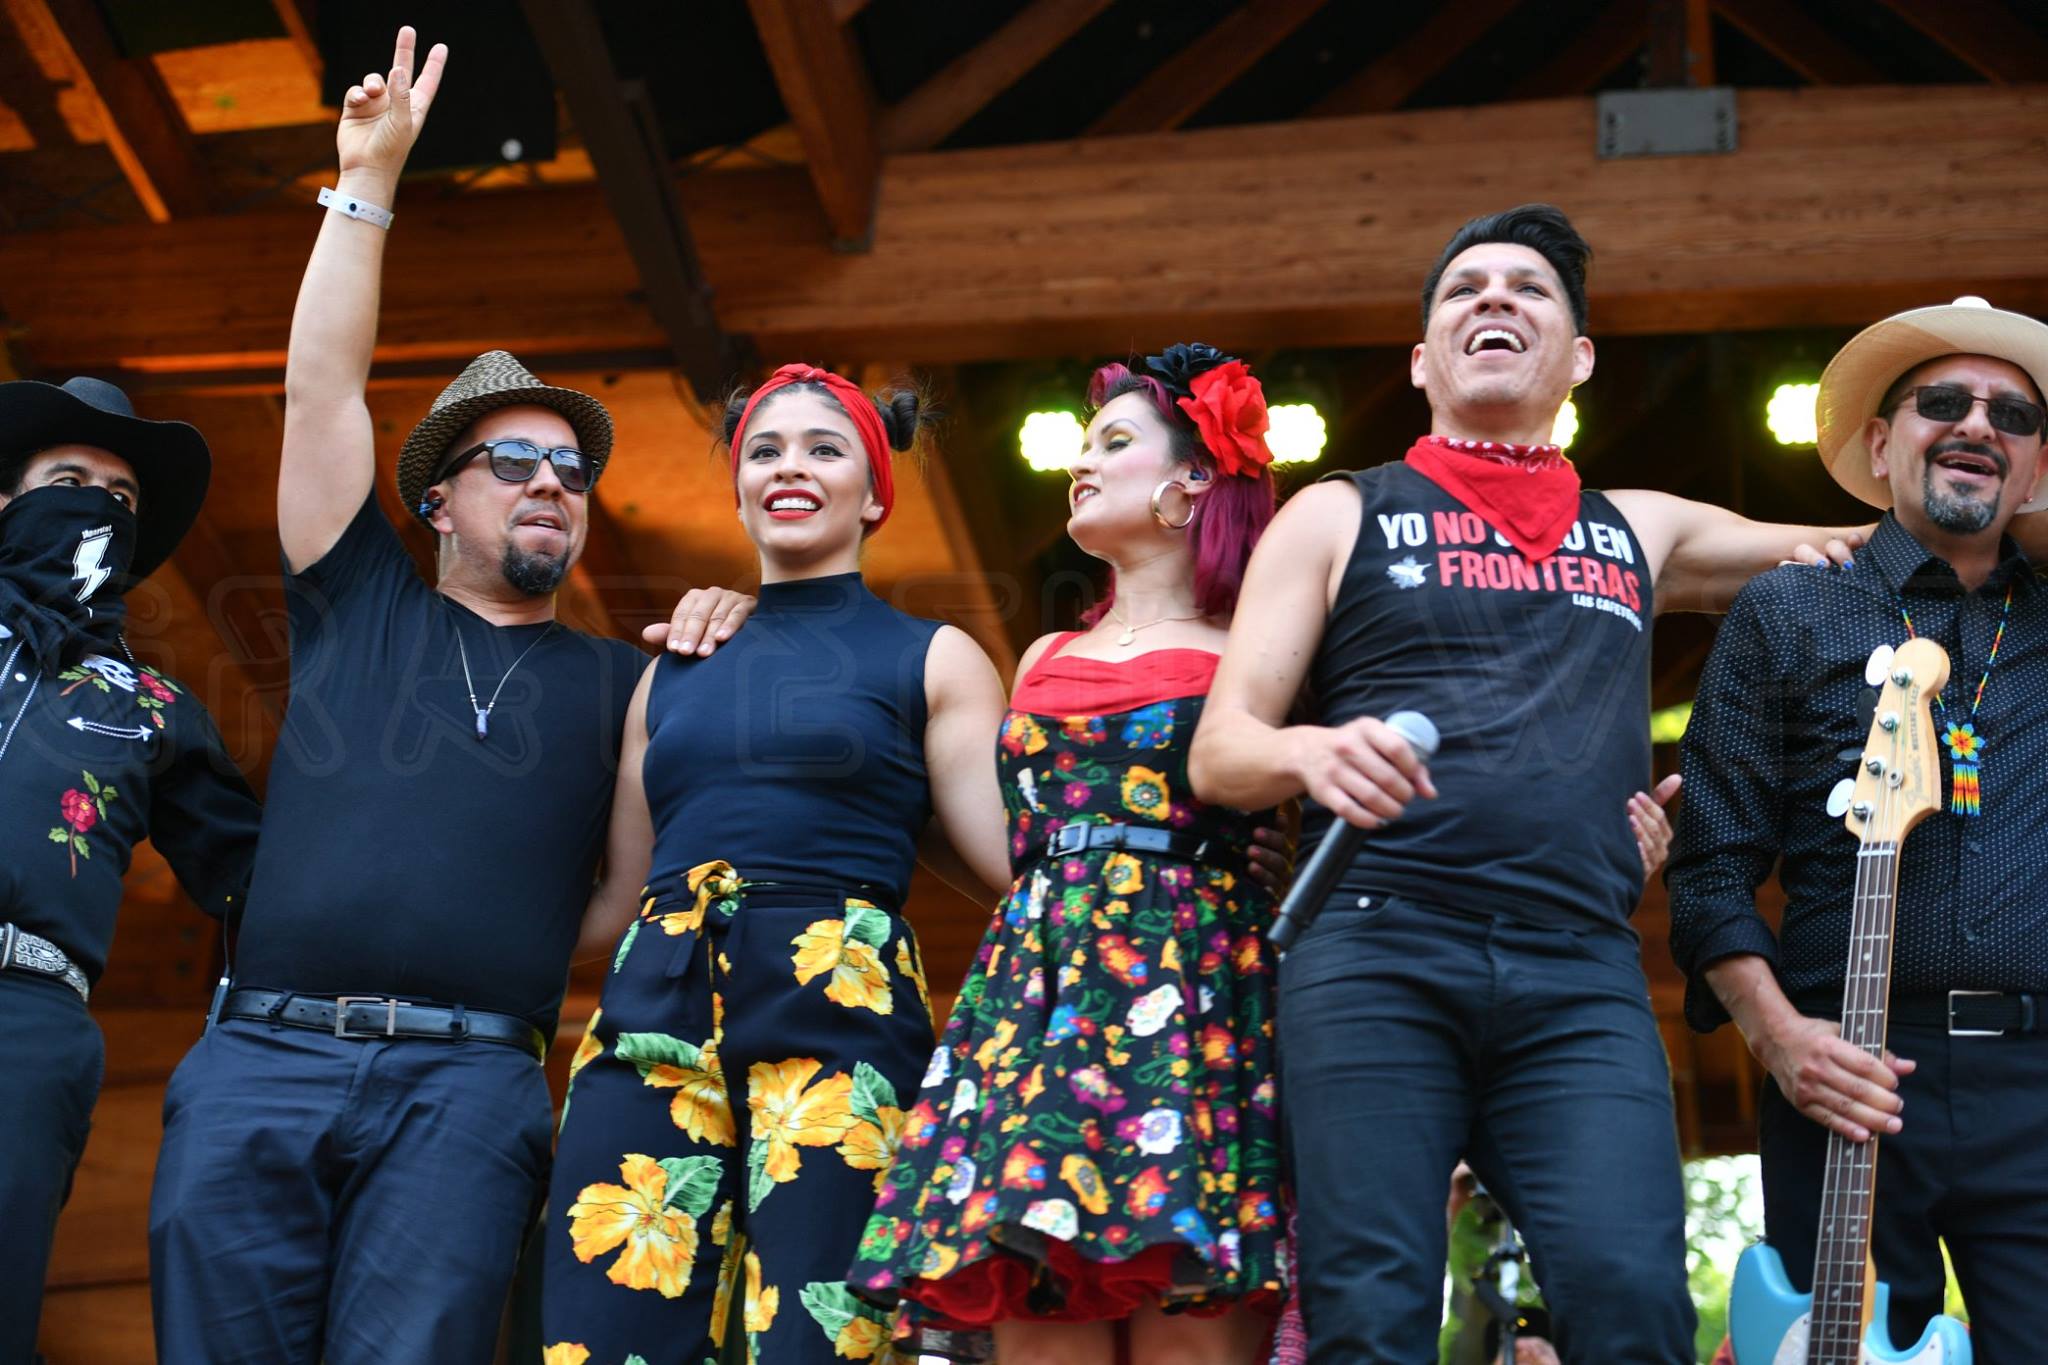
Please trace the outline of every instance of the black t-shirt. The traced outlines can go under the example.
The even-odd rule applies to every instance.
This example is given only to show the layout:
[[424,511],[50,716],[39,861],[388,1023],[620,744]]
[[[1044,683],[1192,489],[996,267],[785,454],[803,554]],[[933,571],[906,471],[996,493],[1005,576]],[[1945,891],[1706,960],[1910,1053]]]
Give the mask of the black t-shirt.
[[[1413,801],[1398,821],[1371,834],[1339,887],[1346,893],[1381,891],[1556,927],[1623,926],[1640,898],[1644,872],[1626,814],[1626,799],[1650,780],[1648,698],[1652,579],[1636,536],[1617,508],[1601,493],[1582,492],[1578,519],[1555,555],[1532,562],[1456,498],[1404,463],[1348,474],[1362,500],[1362,523],[1311,674],[1314,720],[1329,725],[1409,708],[1427,714],[1440,730],[1441,747],[1429,766],[1439,799]],[[1329,812],[1310,802],[1303,841],[1309,846],[1329,827]]]
[[[253,883],[234,974],[239,985],[325,994],[390,995],[520,1015],[551,1032],[605,833],[626,711],[645,658],[632,646],[554,626],[496,627],[424,584],[372,497],[322,560],[285,580],[292,633],[293,690],[273,761]],[[487,739],[478,740],[457,632],[480,705],[497,692]]]

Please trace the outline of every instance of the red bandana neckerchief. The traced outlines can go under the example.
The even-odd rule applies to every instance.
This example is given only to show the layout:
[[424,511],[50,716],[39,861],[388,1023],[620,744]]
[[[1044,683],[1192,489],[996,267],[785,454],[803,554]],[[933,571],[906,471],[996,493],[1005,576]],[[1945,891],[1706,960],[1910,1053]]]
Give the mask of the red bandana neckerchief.
[[1524,445],[1430,435],[1420,438],[1406,454],[1406,463],[1482,517],[1528,558],[1539,561],[1555,553],[1578,516],[1581,485],[1578,471],[1556,445]]

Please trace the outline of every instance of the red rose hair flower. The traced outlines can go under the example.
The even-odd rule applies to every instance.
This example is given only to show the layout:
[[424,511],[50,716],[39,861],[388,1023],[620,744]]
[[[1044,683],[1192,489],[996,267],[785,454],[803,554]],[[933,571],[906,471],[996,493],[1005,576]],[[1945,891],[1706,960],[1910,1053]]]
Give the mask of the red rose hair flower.
[[1191,396],[1178,399],[1176,405],[1194,421],[1203,441],[1225,474],[1254,476],[1273,459],[1265,440],[1269,419],[1261,385],[1240,360],[1232,360],[1195,375],[1189,382]]

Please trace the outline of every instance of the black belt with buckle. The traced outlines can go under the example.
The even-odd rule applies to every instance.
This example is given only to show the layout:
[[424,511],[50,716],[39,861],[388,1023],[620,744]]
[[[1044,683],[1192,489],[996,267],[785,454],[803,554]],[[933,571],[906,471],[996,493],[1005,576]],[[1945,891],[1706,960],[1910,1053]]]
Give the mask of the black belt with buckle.
[[416,1003],[386,997],[354,996],[333,997],[244,988],[229,991],[222,1005],[221,1016],[280,1024],[326,1032],[338,1038],[362,1040],[393,1039],[424,1039],[448,1042],[481,1041],[518,1047],[538,1060],[545,1060],[546,1042],[540,1031],[520,1017],[462,1007]]
[[1191,862],[1224,865],[1243,865],[1243,855],[1217,840],[1168,830],[1117,823],[1070,823],[1052,831],[1044,843],[1042,857],[1061,858],[1101,849],[1140,852]]
[[[1887,1020],[1892,1024],[1928,1029],[1960,1037],[1979,1037],[2048,1034],[2048,995],[1959,989],[1945,992],[1894,996],[1887,1006]],[[1793,1002],[1803,1013],[1838,1019],[1841,1006],[1839,995],[1823,1000],[1804,994]]]

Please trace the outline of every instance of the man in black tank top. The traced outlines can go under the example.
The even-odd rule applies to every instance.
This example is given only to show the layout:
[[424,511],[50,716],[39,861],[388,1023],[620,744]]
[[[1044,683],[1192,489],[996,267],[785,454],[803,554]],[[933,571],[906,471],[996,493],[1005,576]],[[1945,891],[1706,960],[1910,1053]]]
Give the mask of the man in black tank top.
[[[1412,381],[1429,396],[1433,430],[1399,463],[1322,482],[1290,500],[1255,555],[1191,759],[1201,798],[1253,809],[1304,794],[1313,799],[1308,839],[1340,819],[1374,832],[1282,969],[1280,1006],[1290,1150],[1300,1194],[1301,1286],[1312,1361],[1399,1365],[1434,1357],[1446,1252],[1443,1191],[1463,1156],[1524,1232],[1568,1363],[1671,1365],[1692,1360],[1693,1310],[1687,1294],[1682,1195],[1668,1072],[1629,920],[1645,874],[1629,825],[1648,778],[1648,624],[1658,609],[1721,610],[1749,576],[1846,531],[1761,525],[1720,509],[1649,491],[1586,492],[1548,436],[1564,397],[1592,374],[1595,348],[1585,334],[1585,244],[1559,210],[1537,204],[1471,221],[1448,244],[1424,288],[1425,339],[1413,350]],[[1378,718],[1405,708],[1431,715],[1443,741],[1430,769]],[[1306,683],[1313,724],[1283,724]]]

